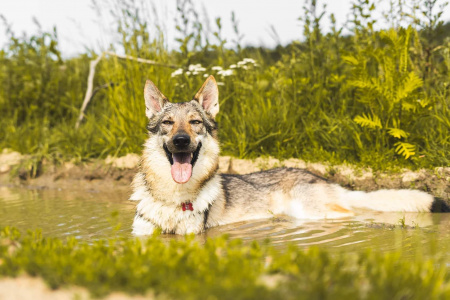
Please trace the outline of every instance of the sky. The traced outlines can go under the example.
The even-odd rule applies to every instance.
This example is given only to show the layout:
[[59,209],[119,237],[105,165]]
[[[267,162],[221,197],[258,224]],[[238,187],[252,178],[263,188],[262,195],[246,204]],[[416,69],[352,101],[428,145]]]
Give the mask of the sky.
[[[115,30],[117,25],[108,17],[108,11],[101,11],[101,17],[94,9],[93,0],[0,0],[0,15],[4,16],[17,36],[24,32],[29,35],[37,31],[37,27],[33,20],[37,20],[45,31],[51,30],[53,26],[57,27],[60,46],[64,57],[70,56],[85,52],[87,48],[99,51],[106,48],[114,39],[112,34]],[[298,19],[302,14],[304,1],[299,0],[191,0],[200,11],[206,10],[213,26],[215,17],[221,17],[223,26],[223,34],[228,41],[234,38],[231,22],[231,12],[234,11],[239,24],[239,29],[245,35],[242,41],[243,45],[263,46],[272,47],[276,45],[278,39],[283,45],[295,40],[301,40],[303,30]],[[158,13],[158,17],[163,25],[163,29],[167,38],[167,46],[172,49],[176,47],[174,40],[176,36],[174,18],[176,11],[176,0],[136,0],[154,4]],[[351,6],[351,0],[322,0],[318,3],[327,5],[327,11],[335,14],[338,25],[342,26],[346,20]],[[0,19],[0,48],[4,46],[6,42],[5,28]],[[322,27],[327,30],[330,26],[329,16],[323,18]],[[443,20],[450,21],[450,7],[448,6],[443,15]],[[383,27],[383,21],[379,12],[377,16],[379,26]],[[383,1],[380,10],[387,9],[386,5],[388,1]],[[276,30],[278,38],[275,38],[271,27]]]

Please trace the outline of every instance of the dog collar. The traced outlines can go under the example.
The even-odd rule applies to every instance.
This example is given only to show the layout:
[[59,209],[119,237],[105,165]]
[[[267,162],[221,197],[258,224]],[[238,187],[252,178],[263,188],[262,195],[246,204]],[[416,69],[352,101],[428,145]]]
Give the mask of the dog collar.
[[182,208],[183,212],[184,211],[188,210],[193,211],[193,206],[191,202],[186,202],[181,204]]

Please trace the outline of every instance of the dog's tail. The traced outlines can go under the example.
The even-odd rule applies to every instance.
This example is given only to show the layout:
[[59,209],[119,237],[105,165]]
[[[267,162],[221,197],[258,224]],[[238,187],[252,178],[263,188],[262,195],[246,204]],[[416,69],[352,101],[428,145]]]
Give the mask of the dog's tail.
[[432,212],[441,212],[450,213],[450,207],[443,199],[439,198],[435,198],[432,204],[431,211]]
[[341,194],[341,204],[345,207],[368,209],[377,211],[390,212],[441,212],[450,211],[450,209],[446,203],[440,199],[436,199],[431,195],[421,191],[404,189],[402,190],[380,190],[372,192],[352,191],[344,190]]

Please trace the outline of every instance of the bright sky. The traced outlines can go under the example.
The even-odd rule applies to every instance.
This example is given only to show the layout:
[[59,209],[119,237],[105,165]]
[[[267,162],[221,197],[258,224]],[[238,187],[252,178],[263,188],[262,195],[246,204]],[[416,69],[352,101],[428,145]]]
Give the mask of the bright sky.
[[[115,31],[116,25],[104,17],[99,19],[93,8],[92,0],[0,0],[0,15],[4,16],[16,34],[24,32],[30,34],[36,31],[36,26],[33,22],[34,16],[42,26],[44,30],[49,30],[56,25],[63,55],[68,56],[83,52],[86,48],[98,50],[106,48],[113,40],[112,36],[107,32]],[[214,19],[219,16],[222,18],[224,36],[229,40],[234,38],[231,23],[231,12],[234,11],[239,22],[240,31],[244,34],[243,45],[257,45],[274,46],[276,42],[271,32],[271,25],[276,29],[282,45],[302,38],[302,29],[298,19],[302,14],[304,1],[298,0],[192,0],[201,12],[204,7],[211,21],[211,25],[214,25]],[[163,20],[169,47],[176,47],[175,42],[174,18],[176,10],[176,0],[153,0],[160,19]],[[327,4],[327,12],[333,12],[340,26],[345,22],[350,11],[351,0],[323,0],[317,2]],[[0,47],[3,47],[6,41],[3,24],[0,20]],[[442,19],[450,21],[450,7],[447,7]],[[328,15],[322,25],[326,30],[330,25]],[[150,0],[143,0],[143,2],[153,2]],[[385,7],[388,1],[383,1]]]

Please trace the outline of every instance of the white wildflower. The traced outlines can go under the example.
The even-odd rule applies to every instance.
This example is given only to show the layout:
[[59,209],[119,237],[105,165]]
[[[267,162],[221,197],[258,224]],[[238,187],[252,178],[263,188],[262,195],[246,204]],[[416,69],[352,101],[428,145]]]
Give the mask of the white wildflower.
[[236,64],[233,64],[228,67],[231,69],[233,69],[237,67]]
[[188,70],[185,74],[189,76],[190,74],[191,76],[191,72],[189,71]]
[[220,71],[224,69],[220,66],[215,66],[211,68],[213,69],[212,70],[216,71]]
[[[237,62],[237,68],[241,68],[245,70],[251,69],[252,65],[256,67],[259,64],[256,64],[255,60],[254,60],[250,58],[245,58],[241,61]],[[232,66],[229,67],[232,68]]]
[[205,77],[205,78],[209,76],[208,74],[204,74],[203,77]]
[[222,86],[226,85],[223,83],[225,82],[217,82],[217,85]]
[[171,73],[171,77],[173,77],[183,74],[183,69],[180,68]]
[[192,74],[194,75],[198,75],[200,73],[196,71],[193,71]]
[[245,63],[249,63],[256,64],[256,61],[254,59],[248,58],[244,58],[243,61]]
[[199,64],[191,65],[193,64],[189,65],[188,70],[192,72],[193,71],[199,68],[202,68],[201,64]]
[[224,77],[233,75],[234,73],[234,71],[230,69],[226,70],[222,70],[218,72],[218,75],[224,76]]

